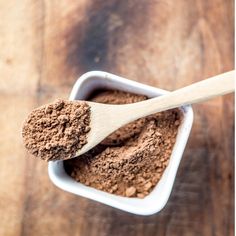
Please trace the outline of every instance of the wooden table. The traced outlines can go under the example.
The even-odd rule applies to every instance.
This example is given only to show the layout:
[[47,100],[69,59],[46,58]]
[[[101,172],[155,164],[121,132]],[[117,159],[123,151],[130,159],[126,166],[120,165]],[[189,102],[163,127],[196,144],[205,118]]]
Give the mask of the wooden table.
[[228,95],[194,106],[195,118],[192,133],[182,160],[172,194],[166,207],[158,214],[146,217],[132,215],[92,201],[64,192],[53,185],[48,178],[46,163],[34,159],[28,155],[23,147],[20,133],[22,121],[32,109],[57,97],[67,98],[73,84],[82,73],[96,69],[108,71],[128,78],[165,89],[171,90],[232,69],[234,64],[233,9],[234,2],[230,0],[180,0],[176,1],[166,0],[159,1],[155,0],[142,1],[134,0],[121,1],[117,0],[105,1],[100,0],[60,1],[28,1],[0,0],[0,74],[0,106],[1,110],[0,125],[0,235],[6,236],[69,235],[93,236],[108,235],[120,236],[185,235],[215,235],[224,236],[233,235],[234,216],[233,212],[234,166],[234,112],[233,95]]

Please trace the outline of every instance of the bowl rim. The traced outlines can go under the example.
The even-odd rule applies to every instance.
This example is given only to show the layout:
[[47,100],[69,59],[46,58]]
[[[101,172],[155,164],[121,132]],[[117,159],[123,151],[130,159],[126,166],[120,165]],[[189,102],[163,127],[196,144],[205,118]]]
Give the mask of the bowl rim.
[[[176,166],[172,168],[173,173],[168,173],[172,175],[172,180],[170,177],[168,182],[170,186],[168,192],[167,190],[160,201],[160,198],[158,204],[144,207],[140,207],[144,201],[148,202],[153,201],[156,196],[154,190],[143,199],[119,196],[86,186],[76,181],[65,173],[63,161],[49,162],[48,165],[48,172],[50,180],[58,187],[68,192],[91,199],[92,200],[117,208],[124,211],[139,215],[151,215],[160,211],[166,204],[170,196],[179,166],[191,129],[193,121],[193,111],[191,105],[180,107],[184,115],[184,119],[178,131],[178,135],[170,158],[174,159],[176,156]],[[135,93],[145,94],[150,97],[168,93],[168,91],[130,80],[124,78],[104,71],[90,71],[78,78],[73,87],[68,100],[82,99],[78,96],[78,92],[82,89],[87,86],[87,91],[91,88],[91,84],[96,83],[97,87],[102,80],[103,85],[96,89],[107,88],[111,89],[111,85],[118,90],[119,85],[127,85],[126,89],[119,89],[124,91],[131,92],[130,90]],[[155,189],[162,183],[161,181],[169,166],[168,164],[160,180],[154,188]],[[182,131],[182,139],[178,138]],[[82,93],[80,96],[85,97]],[[92,89],[88,92],[91,93]],[[149,90],[150,94],[147,94]]]

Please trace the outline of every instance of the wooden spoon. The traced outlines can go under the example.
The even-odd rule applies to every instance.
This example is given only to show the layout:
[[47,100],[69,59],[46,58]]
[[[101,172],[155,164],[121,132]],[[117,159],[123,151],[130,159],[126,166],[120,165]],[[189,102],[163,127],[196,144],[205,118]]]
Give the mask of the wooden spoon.
[[91,111],[90,130],[87,137],[87,142],[76,154],[76,156],[83,154],[92,148],[113,132],[122,126],[137,119],[159,112],[189,104],[201,102],[212,98],[218,96],[233,92],[235,88],[235,82],[234,71],[230,71],[193,84],[183,88],[174,91],[168,94],[137,103],[122,105],[112,105],[90,102],[88,102]]

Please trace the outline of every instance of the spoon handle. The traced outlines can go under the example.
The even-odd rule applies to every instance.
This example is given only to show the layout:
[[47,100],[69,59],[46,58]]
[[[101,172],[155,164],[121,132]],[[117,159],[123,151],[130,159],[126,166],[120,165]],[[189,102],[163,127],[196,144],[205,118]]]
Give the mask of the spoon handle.
[[155,98],[150,99],[142,102],[132,104],[127,106],[131,112],[132,120],[156,113],[162,111],[178,107],[184,105],[196,103],[203,101],[208,100],[214,97],[222,95],[233,92],[235,89],[235,74],[233,70],[204,80],[190,85],[174,91],[162,96]]

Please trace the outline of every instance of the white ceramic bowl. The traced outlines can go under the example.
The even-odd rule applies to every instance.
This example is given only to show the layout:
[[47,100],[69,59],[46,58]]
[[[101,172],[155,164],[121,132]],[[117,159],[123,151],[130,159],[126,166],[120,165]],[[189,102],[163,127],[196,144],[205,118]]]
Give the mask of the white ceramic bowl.
[[[118,196],[89,187],[77,182],[65,173],[63,162],[61,161],[49,162],[48,169],[50,179],[55,185],[64,190],[102,203],[128,212],[140,215],[150,215],[159,212],[166,204],[170,195],[183,152],[190,132],[193,121],[193,112],[191,106],[185,106],[180,108],[183,111],[184,117],[178,132],[176,142],[173,149],[170,161],[160,180],[151,193],[143,199],[135,198],[130,198]],[[83,75],[78,79],[73,88],[70,95],[70,100],[85,100],[94,90],[101,89],[115,89],[138,94],[144,94],[151,98],[157,96],[167,93],[167,91],[125,79],[115,75],[106,72],[96,71],[91,71]]]

